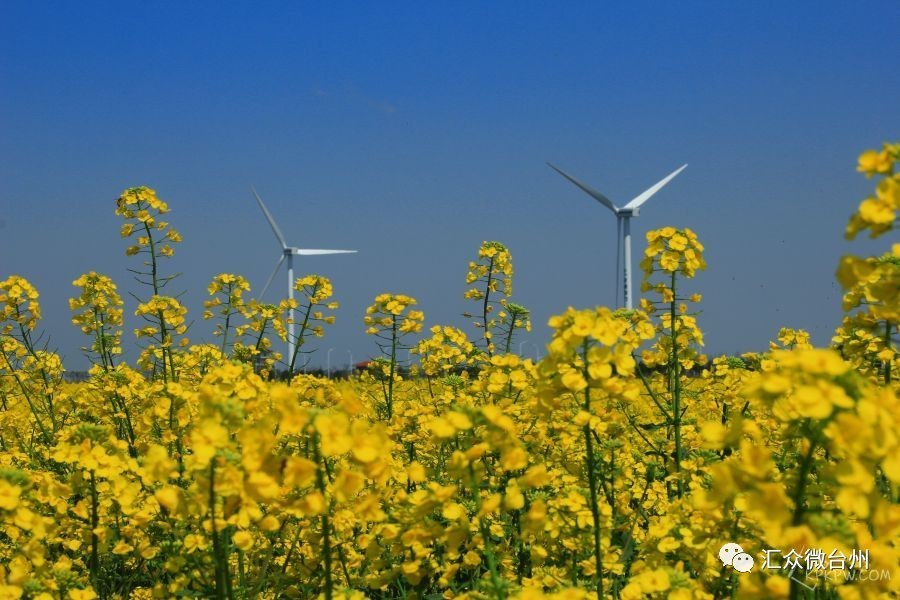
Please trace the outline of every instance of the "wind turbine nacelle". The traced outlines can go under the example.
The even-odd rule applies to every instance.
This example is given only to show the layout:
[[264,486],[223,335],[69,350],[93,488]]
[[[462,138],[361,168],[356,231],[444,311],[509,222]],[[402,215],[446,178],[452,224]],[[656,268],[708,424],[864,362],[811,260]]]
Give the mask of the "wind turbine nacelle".
[[617,216],[626,217],[635,217],[639,216],[639,208],[621,208],[616,211]]

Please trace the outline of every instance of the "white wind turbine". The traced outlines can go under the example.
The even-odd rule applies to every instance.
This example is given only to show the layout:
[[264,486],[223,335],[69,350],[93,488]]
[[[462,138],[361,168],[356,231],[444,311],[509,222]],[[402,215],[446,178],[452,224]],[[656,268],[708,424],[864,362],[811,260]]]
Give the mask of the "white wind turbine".
[[[288,296],[289,300],[294,300],[294,274],[293,259],[295,255],[302,256],[356,253],[356,250],[312,249],[305,249],[288,246],[280,229],[267,209],[254,187],[250,187],[265,217],[282,247],[282,254],[260,294],[261,300],[275,277],[283,262],[287,261],[288,288]],[[285,359],[289,365],[292,361],[294,350],[294,312],[292,308],[289,312],[288,337],[287,345],[288,353]]]
[[[685,164],[642,193],[620,208],[604,195],[558,168],[550,163],[546,164],[613,212],[617,219],[617,247],[616,270],[619,270],[621,248],[624,244],[624,265],[623,269],[624,291],[624,306],[629,310],[633,308],[632,291],[631,246],[630,218],[639,216],[639,209],[644,203],[684,169],[689,165]],[[618,290],[618,273],[616,279],[616,303],[620,301]]]

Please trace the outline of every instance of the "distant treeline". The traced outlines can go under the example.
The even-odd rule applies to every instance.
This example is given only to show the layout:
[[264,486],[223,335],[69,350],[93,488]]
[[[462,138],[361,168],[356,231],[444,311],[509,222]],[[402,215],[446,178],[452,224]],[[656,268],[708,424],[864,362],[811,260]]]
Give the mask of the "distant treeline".
[[[327,370],[320,368],[308,369],[300,373],[313,376],[335,379],[345,379],[354,374],[360,374],[370,369],[355,366],[352,370],[347,368]],[[757,370],[759,366],[758,359],[750,359],[730,356],[725,358],[733,367]],[[90,376],[87,371],[66,371],[63,375],[64,380],[70,382],[80,382],[88,380]],[[696,364],[692,368],[683,370],[684,374],[689,377],[695,377],[711,367],[712,361],[702,364]],[[480,368],[476,366],[454,369],[447,375],[461,375],[464,371],[469,373],[469,377],[478,375]],[[638,368],[645,375],[655,372],[665,372],[665,365],[650,367],[639,361]],[[404,378],[410,378],[410,368],[405,366],[399,366],[397,373]],[[286,380],[288,376],[287,370],[277,370],[274,378],[280,380]],[[372,368],[377,364],[372,362]],[[375,377],[379,376],[376,370]]]

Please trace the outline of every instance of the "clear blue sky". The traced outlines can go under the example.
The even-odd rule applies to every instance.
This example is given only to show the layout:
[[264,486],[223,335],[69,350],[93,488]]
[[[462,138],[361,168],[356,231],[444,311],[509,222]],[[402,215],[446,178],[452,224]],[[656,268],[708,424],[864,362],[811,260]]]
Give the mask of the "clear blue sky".
[[0,278],[21,273],[40,288],[47,330],[71,369],[83,368],[82,336],[69,322],[67,299],[78,274],[94,269],[114,277],[123,292],[134,290],[113,201],[124,187],[153,186],[172,207],[171,220],[186,238],[167,268],[184,272],[185,301],[198,322],[192,338],[209,336],[200,316],[207,282],[220,271],[241,273],[259,289],[278,258],[278,247],[248,191],[255,184],[291,242],[301,247],[359,248],[359,255],[308,259],[298,270],[330,275],[342,306],[315,362],[325,365],[327,348],[334,366],[376,351],[361,322],[364,309],[380,291],[417,296],[429,324],[462,322],[465,268],[483,239],[497,239],[510,246],[516,268],[515,299],[534,310],[535,332],[523,340],[542,345],[550,338],[546,319],[571,305],[581,307],[614,302],[615,222],[608,212],[544,166],[550,159],[624,202],[685,161],[691,166],[648,203],[634,226],[639,257],[647,230],[667,225],[693,228],[707,247],[708,270],[697,277],[710,353],[762,349],[782,325],[805,328],[825,344],[840,319],[840,293],[832,277],[840,254],[873,253],[887,244],[843,241],[846,218],[872,186],[853,171],[859,151],[898,136],[900,121],[900,5],[896,2],[387,3],[1,2],[0,6]]

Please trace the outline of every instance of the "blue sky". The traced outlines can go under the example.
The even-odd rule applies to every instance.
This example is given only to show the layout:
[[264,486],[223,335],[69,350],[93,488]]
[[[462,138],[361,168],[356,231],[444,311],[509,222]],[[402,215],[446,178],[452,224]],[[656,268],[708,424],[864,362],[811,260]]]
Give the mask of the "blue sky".
[[535,325],[522,350],[531,355],[550,338],[546,318],[569,307],[614,303],[615,222],[609,213],[544,166],[549,159],[624,202],[684,162],[691,166],[648,203],[633,227],[639,257],[647,230],[667,225],[693,228],[707,248],[708,271],[697,275],[696,288],[704,294],[700,319],[711,354],[762,349],[782,325],[809,329],[818,343],[826,343],[840,318],[840,292],[832,277],[839,255],[876,253],[888,244],[842,240],[845,219],[872,186],[853,170],[858,152],[898,136],[900,9],[896,2],[379,3],[1,2],[0,16],[0,278],[20,273],[39,287],[48,331],[71,369],[84,368],[81,334],[68,321],[72,279],[91,269],[113,276],[123,293],[133,290],[113,201],[126,186],[150,185],[172,206],[171,221],[185,236],[169,268],[183,273],[184,300],[197,321],[191,338],[210,338],[200,318],[206,285],[216,272],[240,272],[259,290],[278,257],[278,247],[248,190],[255,184],[291,242],[302,247],[359,248],[356,256],[323,257],[298,263],[298,270],[331,276],[342,308],[314,363],[340,365],[376,352],[361,323],[365,307],[382,291],[417,297],[429,323],[463,324],[466,267],[483,239],[497,239],[510,246],[516,269],[513,299],[533,309]]

